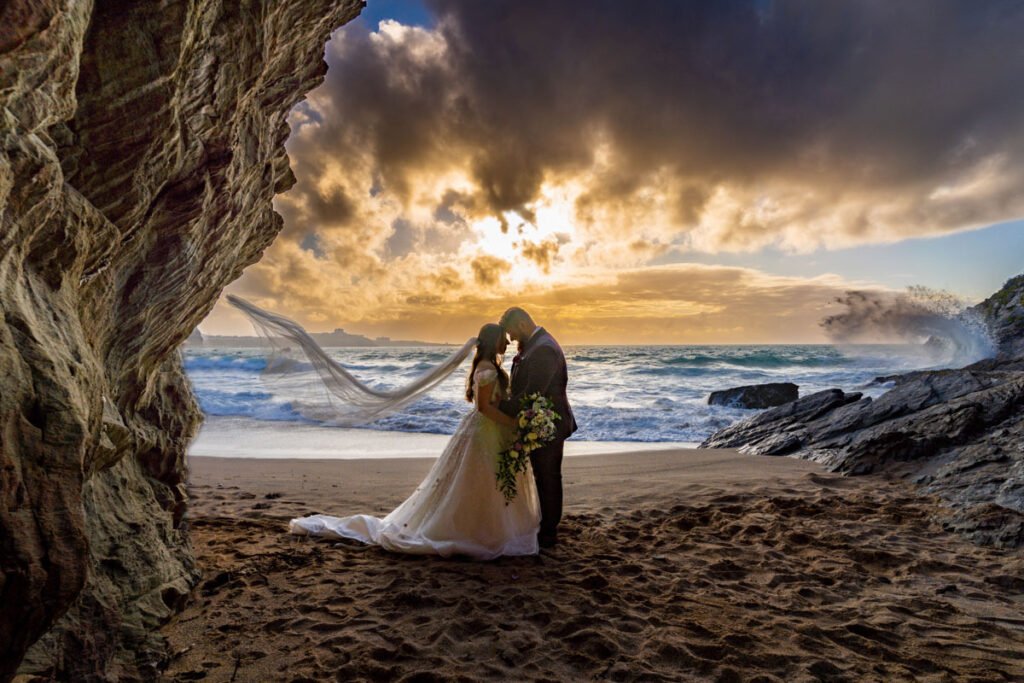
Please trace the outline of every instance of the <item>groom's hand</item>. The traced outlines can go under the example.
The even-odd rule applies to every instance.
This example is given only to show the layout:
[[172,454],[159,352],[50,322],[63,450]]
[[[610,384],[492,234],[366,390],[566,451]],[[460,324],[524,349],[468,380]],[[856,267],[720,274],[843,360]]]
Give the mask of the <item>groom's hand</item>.
[[499,402],[498,407],[500,411],[514,418],[518,416],[518,407],[516,402],[510,399],[506,399]]

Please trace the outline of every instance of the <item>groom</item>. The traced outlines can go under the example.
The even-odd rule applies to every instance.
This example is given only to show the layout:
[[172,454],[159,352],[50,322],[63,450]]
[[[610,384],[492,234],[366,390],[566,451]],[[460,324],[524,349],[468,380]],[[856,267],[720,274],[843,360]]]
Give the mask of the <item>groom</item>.
[[542,548],[550,548],[557,543],[557,529],[562,513],[562,493],[561,464],[563,456],[564,442],[577,428],[566,394],[567,378],[567,367],[561,348],[552,336],[536,324],[525,310],[513,306],[502,315],[499,323],[513,341],[517,342],[518,350],[512,364],[510,398],[500,403],[500,409],[514,418],[519,412],[521,398],[537,392],[553,401],[555,411],[562,417],[556,424],[556,435],[553,441],[530,454],[541,510],[541,522],[537,541]]

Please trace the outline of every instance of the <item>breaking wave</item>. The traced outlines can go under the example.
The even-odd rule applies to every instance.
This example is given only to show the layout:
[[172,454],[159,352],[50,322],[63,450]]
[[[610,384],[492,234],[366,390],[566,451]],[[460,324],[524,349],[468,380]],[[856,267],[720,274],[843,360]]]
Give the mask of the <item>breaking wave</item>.
[[850,291],[835,301],[846,307],[843,312],[826,318],[820,323],[828,337],[837,344],[884,342],[900,342],[920,345],[921,350],[932,357],[936,365],[964,365],[995,355],[995,345],[980,314],[964,300],[951,293],[919,286],[915,286],[902,293],[867,291]]

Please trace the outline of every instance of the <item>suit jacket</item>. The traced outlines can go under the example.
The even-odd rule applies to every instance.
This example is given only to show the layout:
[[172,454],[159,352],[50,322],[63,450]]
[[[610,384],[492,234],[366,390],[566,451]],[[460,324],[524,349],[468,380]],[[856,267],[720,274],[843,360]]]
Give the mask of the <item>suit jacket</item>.
[[507,414],[514,417],[518,414],[521,399],[528,394],[539,393],[551,399],[555,410],[562,418],[556,422],[556,440],[564,440],[578,429],[566,393],[568,377],[566,362],[561,348],[552,336],[541,327],[521,349],[514,362],[511,375],[510,398],[501,402],[500,409]]

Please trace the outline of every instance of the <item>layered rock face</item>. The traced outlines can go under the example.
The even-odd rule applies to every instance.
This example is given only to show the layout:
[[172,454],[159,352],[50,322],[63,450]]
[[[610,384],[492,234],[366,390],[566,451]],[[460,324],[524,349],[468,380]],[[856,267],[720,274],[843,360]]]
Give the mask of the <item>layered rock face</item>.
[[12,0],[0,7],[0,385],[0,678],[10,678],[18,668],[77,680],[152,677],[163,650],[152,630],[180,605],[197,576],[185,526],[185,450],[201,418],[176,350],[214,304],[222,288],[258,258],[282,226],[271,206],[272,196],[294,183],[284,151],[287,111],[323,78],[323,46],[331,31],[359,14],[361,0],[143,1]]
[[1005,361],[1024,358],[1024,273],[1008,281],[1001,290],[974,308],[987,322],[998,351],[997,360]]
[[976,308],[986,319],[999,353],[995,357],[958,370],[925,371],[889,378],[896,386],[876,400],[837,389],[820,392],[769,410],[720,431],[704,442],[703,447],[738,447],[747,452],[768,455],[794,455],[824,463],[830,470],[852,474],[886,472],[911,479],[949,504],[952,512],[943,522],[981,543],[1015,547],[1024,546],[1024,276],[1018,276]]

